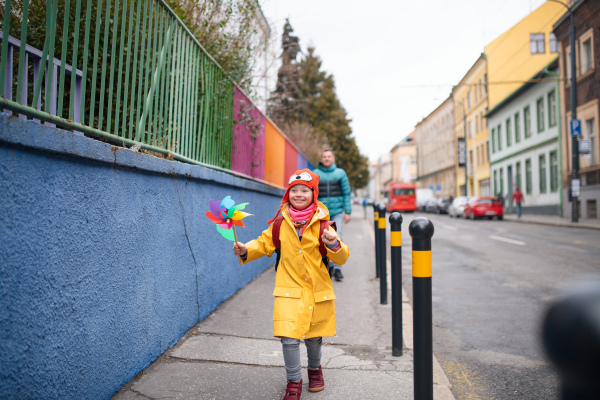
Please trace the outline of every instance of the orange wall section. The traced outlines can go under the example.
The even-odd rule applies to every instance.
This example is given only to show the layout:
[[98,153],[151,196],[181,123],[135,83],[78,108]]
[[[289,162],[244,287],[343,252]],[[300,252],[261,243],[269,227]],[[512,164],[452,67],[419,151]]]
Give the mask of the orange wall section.
[[271,122],[267,118],[266,125],[265,156],[264,165],[264,180],[279,186],[284,187],[284,176],[285,168],[284,164],[285,156],[286,141],[282,134],[275,128]]

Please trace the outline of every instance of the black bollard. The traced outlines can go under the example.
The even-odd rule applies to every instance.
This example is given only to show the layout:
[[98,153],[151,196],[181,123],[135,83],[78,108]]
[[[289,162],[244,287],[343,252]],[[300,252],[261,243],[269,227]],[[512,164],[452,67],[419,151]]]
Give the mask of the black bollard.
[[392,356],[402,356],[403,352],[402,300],[402,249],[401,226],[403,219],[400,213],[394,211],[389,218],[391,234],[391,269],[392,291]]
[[561,379],[561,390],[560,399],[565,400],[577,399],[582,400],[598,399],[600,392],[600,280],[592,280],[575,287],[572,291],[550,306],[542,325],[543,344],[551,360],[556,366]]
[[374,202],[373,204],[374,214],[374,229],[375,251],[375,264],[376,278],[379,278],[379,256],[378,235],[379,213],[379,206],[378,204]]
[[431,239],[434,233],[434,225],[426,218],[420,217],[413,220],[409,226],[409,232],[412,238],[413,324],[414,356],[414,400],[433,400],[433,363],[432,340],[432,274]]
[[387,273],[386,269],[387,265],[386,232],[386,221],[385,217],[386,211],[385,205],[380,204],[379,213],[379,242],[380,262],[379,267],[380,289],[380,304],[387,304]]

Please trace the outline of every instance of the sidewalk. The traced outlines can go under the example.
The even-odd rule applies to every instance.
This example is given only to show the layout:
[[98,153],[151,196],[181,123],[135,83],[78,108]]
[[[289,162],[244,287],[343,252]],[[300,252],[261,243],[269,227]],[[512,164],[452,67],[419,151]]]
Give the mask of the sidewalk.
[[546,225],[593,229],[600,229],[600,219],[579,219],[579,222],[575,223],[571,221],[571,218],[545,215],[525,214],[519,219],[516,214],[505,214],[504,219],[508,221],[539,224]]
[[[284,395],[286,380],[280,341],[272,336],[272,321],[274,269],[270,268],[222,304],[209,316],[194,327],[176,344],[114,396],[114,400],[169,399],[256,399],[280,400]],[[337,337],[323,338],[322,363],[326,385],[325,391],[314,393],[308,392],[307,369],[303,368],[303,386],[302,399],[328,400],[371,399],[413,399],[412,309],[405,295],[403,307],[404,356],[394,358],[391,354],[391,305],[379,305],[379,282],[375,278],[373,228],[372,219],[363,220],[362,210],[357,208],[352,221],[344,227],[344,237],[351,250],[351,256],[344,269],[344,282],[334,282],[336,301]],[[450,383],[434,356],[434,399],[439,400],[453,400]],[[403,268],[410,268],[410,252],[404,251]],[[306,348],[301,344],[303,366],[306,367]],[[404,249],[410,249],[409,237],[404,240]]]

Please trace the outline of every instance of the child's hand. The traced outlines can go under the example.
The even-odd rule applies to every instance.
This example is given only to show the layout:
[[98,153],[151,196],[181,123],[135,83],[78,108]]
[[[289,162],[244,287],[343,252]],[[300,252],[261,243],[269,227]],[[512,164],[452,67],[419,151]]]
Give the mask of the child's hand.
[[324,230],[321,238],[324,244],[325,243],[327,245],[333,245],[336,243],[337,239],[337,238],[336,234],[328,230]]
[[234,254],[238,256],[242,256],[246,254],[247,253],[247,249],[245,245],[242,243],[238,242],[234,242],[233,246],[233,250]]

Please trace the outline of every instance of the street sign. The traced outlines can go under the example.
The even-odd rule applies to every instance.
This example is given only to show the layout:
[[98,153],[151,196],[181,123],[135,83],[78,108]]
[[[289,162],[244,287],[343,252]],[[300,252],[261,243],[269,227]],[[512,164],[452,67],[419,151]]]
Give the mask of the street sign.
[[458,138],[458,167],[462,167],[466,166],[466,152],[467,154],[466,147],[466,142],[465,138]]
[[589,155],[591,152],[591,140],[580,140],[578,141],[579,145],[579,154],[582,155]]
[[580,180],[578,179],[574,179],[572,180],[571,193],[572,197],[579,197],[580,195]]
[[570,119],[570,126],[571,136],[581,136],[581,120],[576,119],[572,119],[571,121]]

